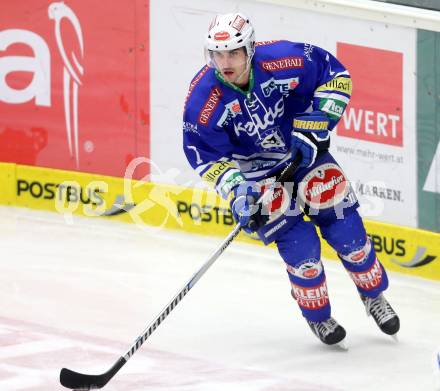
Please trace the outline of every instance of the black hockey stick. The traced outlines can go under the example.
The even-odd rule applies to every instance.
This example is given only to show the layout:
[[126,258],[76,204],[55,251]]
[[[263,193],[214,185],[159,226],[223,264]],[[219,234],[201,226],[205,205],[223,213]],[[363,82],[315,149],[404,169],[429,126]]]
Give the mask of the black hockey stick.
[[[64,387],[75,390],[82,390],[99,389],[105,386],[135,353],[169,314],[186,295],[202,276],[234,240],[241,230],[240,224],[237,224],[217,249],[198,271],[193,275],[189,281],[173,298],[170,302],[160,313],[156,318],[142,333],[135,341],[128,351],[116,361],[112,367],[107,372],[97,375],[93,375],[83,374],[64,368],[60,371],[60,382]],[[285,167],[278,178],[276,182],[286,182],[291,179],[302,158],[297,154],[293,162]],[[258,200],[258,203],[264,202],[263,197]]]

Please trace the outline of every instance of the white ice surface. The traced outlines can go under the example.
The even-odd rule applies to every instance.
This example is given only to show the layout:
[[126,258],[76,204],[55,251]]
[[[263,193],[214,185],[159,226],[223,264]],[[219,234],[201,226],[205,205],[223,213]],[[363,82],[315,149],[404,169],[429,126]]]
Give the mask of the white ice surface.
[[[440,283],[389,273],[390,287],[386,295],[402,319],[398,343],[381,333],[371,318],[367,318],[353,284],[340,263],[333,261],[325,261],[333,315],[347,330],[348,352],[322,345],[311,332],[290,295],[290,288],[283,264],[274,249],[237,243],[233,243],[105,389],[111,390],[266,391],[296,390],[393,391],[434,390],[434,357],[440,342]],[[0,206],[0,390],[58,390],[58,372],[62,365],[85,372],[102,372],[108,369],[209,256],[222,240],[168,231],[148,233],[135,226],[99,219],[74,218],[73,224],[67,224],[61,215]]]

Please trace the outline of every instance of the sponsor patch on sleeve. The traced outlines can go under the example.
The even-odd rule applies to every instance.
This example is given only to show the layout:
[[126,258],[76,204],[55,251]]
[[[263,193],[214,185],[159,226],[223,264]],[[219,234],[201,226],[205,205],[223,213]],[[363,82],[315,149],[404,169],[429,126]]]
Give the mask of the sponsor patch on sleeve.
[[352,82],[350,78],[344,77],[337,77],[320,86],[316,89],[316,92],[327,91],[339,92],[345,94],[349,96],[351,96],[352,92]]
[[321,99],[319,106],[320,110],[328,114],[332,119],[337,120],[341,117],[345,109],[346,105],[346,103],[340,100],[336,99]]
[[233,172],[232,171],[230,175],[226,174],[227,178],[224,177],[220,186],[219,191],[222,197],[226,199],[229,195],[232,189],[237,186],[246,181],[244,177],[241,172],[237,171]]
[[202,178],[206,181],[208,182],[217,183],[220,177],[228,170],[236,167],[234,163],[226,161],[220,161],[222,162],[217,162],[211,165],[211,167],[202,174]]

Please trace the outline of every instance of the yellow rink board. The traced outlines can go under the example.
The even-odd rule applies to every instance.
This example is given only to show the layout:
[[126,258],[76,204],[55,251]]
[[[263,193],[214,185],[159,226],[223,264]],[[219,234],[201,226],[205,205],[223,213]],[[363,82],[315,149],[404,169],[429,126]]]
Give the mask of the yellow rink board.
[[[223,200],[212,191],[124,179],[105,176],[4,163],[0,163],[0,204],[52,211],[64,214],[67,218],[72,219],[76,214],[93,218],[104,218],[137,224],[142,229],[153,230],[165,228],[177,229],[199,234],[226,236],[235,225],[227,202]],[[411,275],[440,281],[440,234],[422,230],[371,221],[365,221],[366,229],[371,238],[379,258],[387,269]],[[323,241],[323,257],[331,259],[337,259],[335,252]],[[242,232],[238,240],[262,245]]]

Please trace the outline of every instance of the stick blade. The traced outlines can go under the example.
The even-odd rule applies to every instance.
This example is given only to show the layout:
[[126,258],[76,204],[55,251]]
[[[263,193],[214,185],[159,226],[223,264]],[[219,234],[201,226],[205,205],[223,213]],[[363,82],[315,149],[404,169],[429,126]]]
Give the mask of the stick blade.
[[66,368],[62,368],[60,375],[60,383],[65,387],[72,390],[85,390],[98,389],[103,387],[106,383],[104,375],[92,375],[82,374],[71,370]]
[[60,372],[60,383],[65,387],[72,390],[84,390],[99,389],[104,387],[109,381],[119,370],[126,362],[125,357],[120,357],[110,370],[102,374],[98,375],[91,375],[79,373],[66,368],[62,368]]

